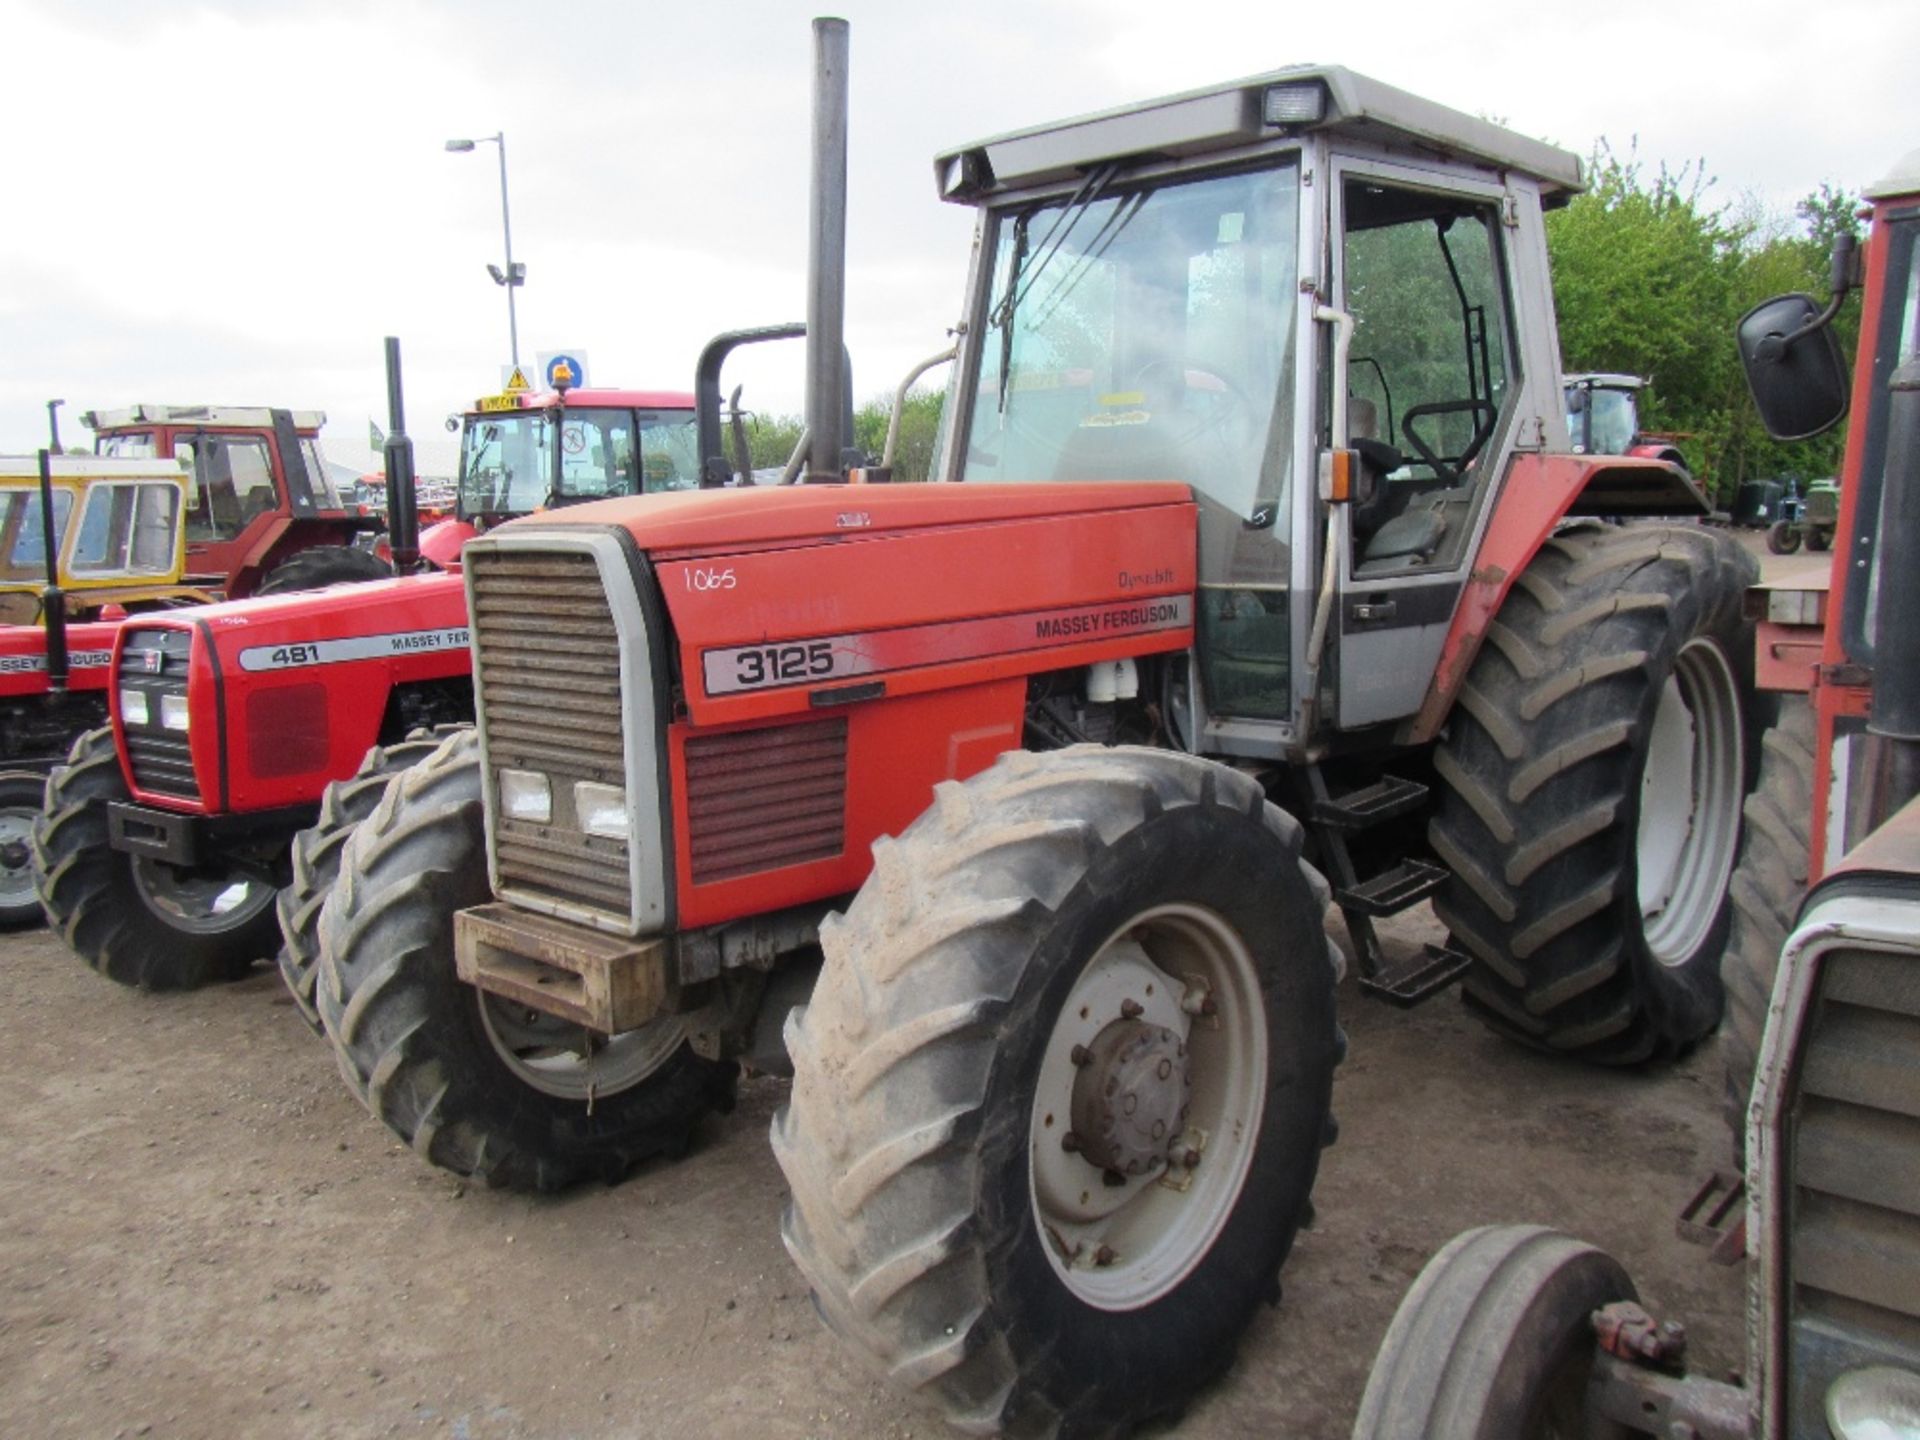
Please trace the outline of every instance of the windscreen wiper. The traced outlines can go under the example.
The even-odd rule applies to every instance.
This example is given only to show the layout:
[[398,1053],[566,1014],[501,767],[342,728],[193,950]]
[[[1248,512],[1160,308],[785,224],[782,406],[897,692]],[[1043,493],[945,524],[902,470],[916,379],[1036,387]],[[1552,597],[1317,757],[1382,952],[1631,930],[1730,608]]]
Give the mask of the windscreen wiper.
[[1070,237],[1079,220],[1101,196],[1117,172],[1118,162],[1111,162],[1090,172],[1065,206],[1061,208],[1035,248],[1040,254],[1029,269],[1025,263],[1029,247],[1028,232],[1033,210],[1025,212],[1015,220],[1014,248],[1010,257],[1008,278],[1001,297],[989,312],[990,325],[1001,329],[1001,364],[999,407],[1003,412],[1009,383],[1014,319],[1019,306],[1030,292],[1033,284]]

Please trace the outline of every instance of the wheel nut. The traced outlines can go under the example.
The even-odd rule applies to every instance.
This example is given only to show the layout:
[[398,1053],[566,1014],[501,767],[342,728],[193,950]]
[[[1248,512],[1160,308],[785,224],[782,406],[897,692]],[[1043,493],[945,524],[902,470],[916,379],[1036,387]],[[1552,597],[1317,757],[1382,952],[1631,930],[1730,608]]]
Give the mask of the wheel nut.
[[1130,998],[1123,1000],[1120,1009],[1122,1018],[1130,1020],[1138,1018],[1143,1012],[1144,1007],[1136,1000]]
[[1172,1069],[1172,1063],[1170,1059],[1162,1058],[1157,1067],[1156,1073],[1158,1078],[1164,1081],[1170,1077]]
[[1094,1258],[1095,1265],[1103,1268],[1111,1265],[1117,1256],[1112,1248],[1103,1244],[1095,1251]]
[[1200,1163],[1201,1153],[1198,1149],[1190,1148],[1183,1153],[1182,1163],[1186,1169],[1194,1169]]
[[1076,1044],[1072,1047],[1070,1054],[1071,1063],[1077,1068],[1082,1068],[1091,1063],[1092,1055],[1084,1045]]
[[1060,1143],[1063,1150],[1068,1153],[1078,1153],[1082,1147],[1081,1141],[1077,1134],[1070,1130],[1063,1133]]

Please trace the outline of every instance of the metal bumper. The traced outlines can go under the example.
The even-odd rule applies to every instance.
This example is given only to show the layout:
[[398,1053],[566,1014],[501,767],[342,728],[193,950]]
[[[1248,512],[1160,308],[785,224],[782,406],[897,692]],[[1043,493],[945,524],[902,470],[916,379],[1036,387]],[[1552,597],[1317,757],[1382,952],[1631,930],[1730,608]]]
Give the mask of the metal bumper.
[[219,852],[234,841],[288,837],[314,823],[318,815],[318,805],[306,804],[235,815],[199,815],[168,811],[128,802],[108,802],[109,847],[113,850],[182,866],[195,866],[218,857]]
[[605,1034],[624,1032],[648,1023],[674,1003],[676,988],[670,945],[663,939],[636,940],[610,935],[502,903],[490,903],[455,914],[456,971],[462,982]]

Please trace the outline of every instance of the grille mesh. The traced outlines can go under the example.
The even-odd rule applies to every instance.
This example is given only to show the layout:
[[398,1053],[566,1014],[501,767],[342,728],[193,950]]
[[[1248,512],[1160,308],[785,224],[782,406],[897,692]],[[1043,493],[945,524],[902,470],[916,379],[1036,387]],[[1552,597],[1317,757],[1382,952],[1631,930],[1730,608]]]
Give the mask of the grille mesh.
[[519,890],[576,903],[625,919],[632,909],[628,841],[584,834],[574,813],[573,782],[625,785],[619,639],[593,555],[575,550],[501,550],[470,551],[465,562],[473,577],[472,635],[479,662],[479,705],[486,726],[488,767],[496,796],[499,772],[507,768],[547,775],[554,795],[552,823],[537,824],[495,813],[495,859],[502,890]]
[[1842,949],[1828,955],[1801,1055],[1791,1126],[1790,1306],[1799,1361],[1793,1368],[1799,1405],[1815,1405],[1836,1362],[1835,1342],[1920,1359],[1920,966],[1911,957]]
[[689,738],[686,750],[691,875],[694,883],[705,883],[840,855],[844,850],[848,726],[844,716],[829,720]]
[[123,644],[117,673],[121,692],[141,692],[147,697],[147,725],[124,724],[123,731],[135,786],[139,791],[198,801],[201,796],[186,734],[164,729],[160,723],[162,695],[187,695],[192,641],[190,630],[149,628],[129,630]]

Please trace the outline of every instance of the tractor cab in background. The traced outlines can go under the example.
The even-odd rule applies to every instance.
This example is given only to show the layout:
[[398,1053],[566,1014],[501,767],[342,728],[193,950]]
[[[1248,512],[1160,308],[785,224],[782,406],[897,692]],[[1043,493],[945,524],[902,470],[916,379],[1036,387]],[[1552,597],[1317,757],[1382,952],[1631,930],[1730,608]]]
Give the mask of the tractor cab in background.
[[614,497],[695,488],[700,482],[693,395],[681,392],[578,388],[570,390],[510,392],[480,398],[472,409],[448,425],[461,433],[453,516],[424,530],[421,538],[422,556],[443,568],[454,566],[466,541],[508,519],[571,504]]
[[320,449],[318,436],[326,418],[323,412],[240,406],[141,404],[117,410],[85,412],[81,422],[94,432],[96,453],[103,457],[176,459],[190,467],[192,483],[185,520],[187,580],[233,598],[385,576],[391,568],[356,542],[377,532],[381,523],[339,495]]

